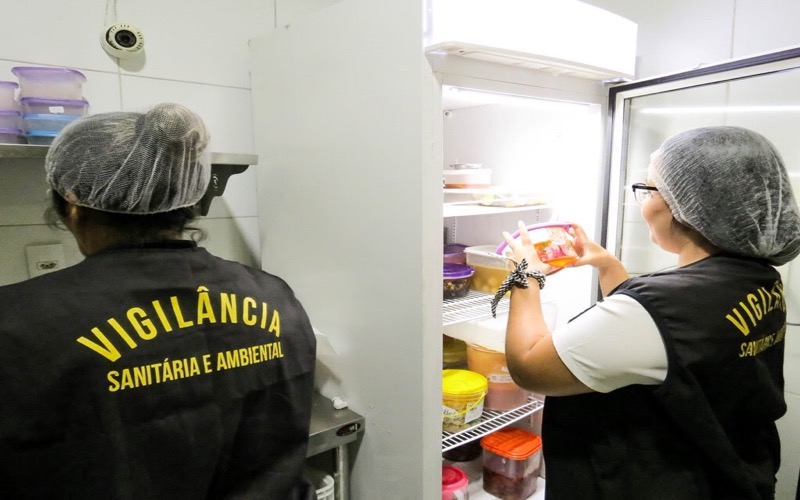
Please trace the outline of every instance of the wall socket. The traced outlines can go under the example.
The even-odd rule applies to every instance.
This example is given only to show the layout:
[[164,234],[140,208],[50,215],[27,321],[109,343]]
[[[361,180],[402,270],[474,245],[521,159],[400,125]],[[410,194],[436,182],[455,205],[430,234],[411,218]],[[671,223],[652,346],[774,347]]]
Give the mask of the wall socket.
[[31,278],[65,268],[66,266],[63,244],[59,243],[57,244],[35,245],[26,246],[26,252],[28,267],[28,271]]

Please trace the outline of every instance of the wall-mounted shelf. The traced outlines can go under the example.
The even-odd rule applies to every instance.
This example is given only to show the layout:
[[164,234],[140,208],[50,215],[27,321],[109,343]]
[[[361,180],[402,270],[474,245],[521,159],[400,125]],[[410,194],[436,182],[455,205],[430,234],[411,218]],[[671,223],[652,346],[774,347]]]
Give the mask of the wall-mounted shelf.
[[[196,207],[201,215],[207,215],[212,199],[223,194],[225,187],[230,176],[244,171],[251,165],[256,165],[258,161],[257,155],[251,154],[217,153],[211,152],[211,159],[212,167],[210,184],[205,194]],[[44,160],[50,146],[42,145],[13,144],[0,144],[0,160]]]

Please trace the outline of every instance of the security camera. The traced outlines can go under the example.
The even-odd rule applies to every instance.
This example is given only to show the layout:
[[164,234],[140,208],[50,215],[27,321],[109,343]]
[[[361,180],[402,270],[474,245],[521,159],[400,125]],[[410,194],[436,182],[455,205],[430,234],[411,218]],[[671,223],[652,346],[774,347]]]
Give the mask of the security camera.
[[101,35],[101,45],[108,54],[114,57],[121,58],[130,58],[140,53],[144,47],[144,36],[141,30],[129,23],[118,23],[107,26]]

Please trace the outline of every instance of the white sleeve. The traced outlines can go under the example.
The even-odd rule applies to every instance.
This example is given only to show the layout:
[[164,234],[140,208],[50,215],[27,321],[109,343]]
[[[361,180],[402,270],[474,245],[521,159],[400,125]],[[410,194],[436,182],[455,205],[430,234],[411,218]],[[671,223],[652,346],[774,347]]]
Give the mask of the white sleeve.
[[554,332],[552,338],[556,351],[569,370],[583,383],[595,391],[604,393],[633,384],[656,385],[664,382],[667,372],[667,355],[661,336],[651,316],[637,301],[626,295],[618,294],[610,296]]

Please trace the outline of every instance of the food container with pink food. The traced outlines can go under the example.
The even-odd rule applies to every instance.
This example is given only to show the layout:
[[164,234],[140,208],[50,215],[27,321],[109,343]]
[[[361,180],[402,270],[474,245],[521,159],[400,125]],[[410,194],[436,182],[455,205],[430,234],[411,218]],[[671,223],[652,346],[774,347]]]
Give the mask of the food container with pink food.
[[[551,274],[561,269],[577,259],[577,254],[573,246],[572,239],[568,231],[572,224],[551,222],[531,225],[526,228],[540,260],[544,263],[550,265],[553,269],[545,274]],[[508,244],[504,241],[497,248],[495,252],[500,255],[505,255]],[[513,240],[519,238],[521,232],[517,230],[512,235]]]
[[30,97],[64,99],[79,99],[83,98],[82,86],[86,79],[84,74],[76,70],[67,68],[53,67],[19,66],[10,70],[19,80],[19,98]]

